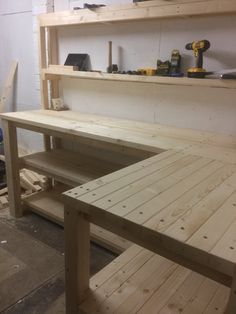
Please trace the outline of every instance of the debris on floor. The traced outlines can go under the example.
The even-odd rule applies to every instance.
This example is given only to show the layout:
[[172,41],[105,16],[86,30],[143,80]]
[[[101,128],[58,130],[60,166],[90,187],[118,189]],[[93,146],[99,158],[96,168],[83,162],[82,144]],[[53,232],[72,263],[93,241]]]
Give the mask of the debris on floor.
[[[22,191],[22,198],[28,197],[28,196],[32,194],[46,189],[48,185],[48,181],[46,177],[35,172],[27,169],[22,169],[20,172],[20,183]],[[0,209],[2,209],[8,206],[8,188],[6,187],[2,189],[0,189]]]

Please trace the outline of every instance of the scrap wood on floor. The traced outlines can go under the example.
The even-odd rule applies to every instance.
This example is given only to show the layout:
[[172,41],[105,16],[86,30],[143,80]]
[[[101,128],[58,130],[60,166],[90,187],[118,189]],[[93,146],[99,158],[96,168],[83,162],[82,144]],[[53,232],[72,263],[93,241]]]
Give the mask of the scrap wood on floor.
[[[20,172],[20,183],[22,191],[22,198],[28,197],[30,195],[34,193],[38,192],[47,188],[48,181],[46,177],[35,172],[27,169],[22,169]],[[8,188],[6,187],[0,190],[0,209],[6,208],[8,205]]]

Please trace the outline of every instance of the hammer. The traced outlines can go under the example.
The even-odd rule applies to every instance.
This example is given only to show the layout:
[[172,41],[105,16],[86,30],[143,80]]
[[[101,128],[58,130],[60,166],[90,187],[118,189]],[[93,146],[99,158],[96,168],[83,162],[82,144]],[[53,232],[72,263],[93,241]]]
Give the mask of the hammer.
[[108,44],[108,64],[107,73],[111,73],[116,72],[118,71],[118,67],[117,64],[112,64],[112,41],[109,41]]

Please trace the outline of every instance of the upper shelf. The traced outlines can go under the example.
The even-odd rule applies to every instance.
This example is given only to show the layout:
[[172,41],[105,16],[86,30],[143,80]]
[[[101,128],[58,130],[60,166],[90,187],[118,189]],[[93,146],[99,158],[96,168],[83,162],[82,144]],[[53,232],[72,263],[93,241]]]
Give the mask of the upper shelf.
[[196,79],[184,77],[180,78],[165,77],[151,76],[127,75],[123,74],[114,74],[91,72],[75,71],[65,66],[53,66],[46,69],[42,69],[43,78],[48,79],[52,79],[59,76],[64,76],[68,77],[86,79],[99,80],[118,81],[155,84],[164,85],[172,85],[193,86],[210,87],[215,88],[219,88],[236,89],[236,80],[231,80],[209,79]]
[[55,13],[43,14],[39,16],[39,25],[43,27],[64,26],[112,22],[133,21],[152,19],[168,18],[192,16],[198,16],[236,13],[236,0],[172,0],[167,2],[166,0],[156,0],[154,1],[150,1],[118,6],[106,6],[95,10],[81,9],[83,10],[66,11]]

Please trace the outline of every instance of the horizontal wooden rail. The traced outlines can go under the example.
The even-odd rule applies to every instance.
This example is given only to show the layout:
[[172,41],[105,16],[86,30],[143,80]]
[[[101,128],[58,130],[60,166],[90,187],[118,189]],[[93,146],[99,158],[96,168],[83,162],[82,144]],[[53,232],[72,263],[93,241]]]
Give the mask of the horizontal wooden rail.
[[42,70],[43,78],[49,80],[58,79],[58,77],[63,77],[63,76],[72,78],[83,79],[97,80],[114,81],[125,82],[144,83],[162,85],[190,86],[197,86],[204,87],[217,88],[236,89],[236,80],[231,80],[209,79],[196,79],[184,77],[180,78],[169,77],[147,76],[134,75],[118,74],[100,73],[94,72],[74,71],[69,68],[61,66],[59,67],[51,67]]
[[97,10],[91,10],[85,9],[81,10],[67,11],[55,13],[45,14],[39,16],[39,25],[42,27],[65,26],[101,23],[114,22],[131,21],[135,21],[153,19],[170,18],[192,16],[199,16],[223,14],[229,14],[236,13],[236,2],[233,0],[208,0],[204,1],[200,0],[197,1],[183,0],[170,1],[172,2],[160,1],[152,1],[144,5],[142,4],[132,4],[123,6],[112,6],[101,8]]

